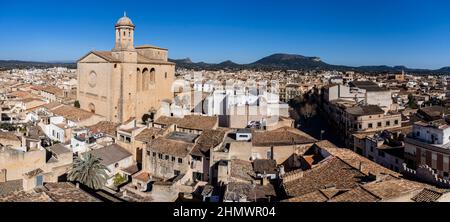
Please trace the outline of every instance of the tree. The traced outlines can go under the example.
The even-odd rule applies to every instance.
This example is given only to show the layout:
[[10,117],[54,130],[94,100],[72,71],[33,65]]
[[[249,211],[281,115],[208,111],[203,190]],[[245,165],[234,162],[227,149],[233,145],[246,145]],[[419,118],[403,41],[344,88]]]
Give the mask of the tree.
[[142,117],[142,121],[145,123],[147,123],[147,122],[151,117],[149,114],[145,113]]
[[304,103],[304,99],[302,95],[298,96],[288,101],[289,105],[295,109],[301,106],[302,103]]
[[113,181],[115,186],[118,186],[126,182],[127,182],[127,178],[118,173],[114,175]]
[[107,173],[109,169],[101,163],[101,159],[96,157],[89,153],[83,154],[82,158],[78,157],[75,158],[72,169],[69,172],[67,178],[71,181],[75,181],[85,185],[92,189],[99,189],[103,187],[107,181],[109,177]]
[[417,109],[419,107],[413,95],[411,94],[409,94],[408,97],[408,107],[412,109]]
[[77,99],[74,103],[74,107],[78,108],[82,107],[81,106],[78,100]]

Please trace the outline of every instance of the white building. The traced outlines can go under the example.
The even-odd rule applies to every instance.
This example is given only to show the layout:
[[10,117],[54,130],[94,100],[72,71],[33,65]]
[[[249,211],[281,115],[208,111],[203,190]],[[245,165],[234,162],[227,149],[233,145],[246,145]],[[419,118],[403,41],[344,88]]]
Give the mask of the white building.
[[408,165],[408,167],[415,169],[421,166],[426,165],[435,171],[434,172],[445,179],[449,179],[450,169],[450,126],[443,118],[429,123],[418,122],[413,125],[412,133],[405,138],[405,161]]
[[122,170],[126,169],[134,165],[133,156],[132,154],[122,147],[116,144],[113,144],[108,146],[90,151],[89,153],[96,157],[101,159],[101,163],[106,166],[109,170],[108,174],[109,178],[107,181],[106,186],[110,187],[114,187],[114,175],[118,174],[125,178],[129,176],[122,171]]

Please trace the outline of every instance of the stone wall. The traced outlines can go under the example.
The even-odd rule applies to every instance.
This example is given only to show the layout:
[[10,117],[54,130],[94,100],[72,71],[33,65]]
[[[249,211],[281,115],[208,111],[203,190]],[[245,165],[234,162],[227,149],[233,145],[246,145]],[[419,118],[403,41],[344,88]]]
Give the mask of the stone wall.
[[427,165],[422,165],[420,166],[415,170],[408,168],[404,162],[402,173],[405,175],[416,178],[416,179],[421,180],[427,183],[433,184],[439,187],[441,187],[450,188],[450,180],[439,178],[432,168]]

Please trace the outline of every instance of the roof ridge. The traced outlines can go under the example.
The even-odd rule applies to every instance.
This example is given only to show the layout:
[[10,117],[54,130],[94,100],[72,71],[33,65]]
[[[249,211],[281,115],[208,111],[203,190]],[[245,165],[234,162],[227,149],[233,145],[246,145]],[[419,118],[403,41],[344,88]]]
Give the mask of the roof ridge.
[[362,186],[364,185],[358,185],[358,187],[359,187],[370,194],[377,198],[377,199],[382,200],[382,198],[371,191],[367,189],[364,187]]

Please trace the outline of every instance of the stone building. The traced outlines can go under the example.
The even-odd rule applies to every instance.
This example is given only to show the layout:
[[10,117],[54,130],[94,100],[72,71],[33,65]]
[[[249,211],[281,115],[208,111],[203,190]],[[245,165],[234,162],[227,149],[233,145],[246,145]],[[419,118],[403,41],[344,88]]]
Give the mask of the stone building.
[[316,161],[313,164],[313,168],[306,170],[295,170],[287,172],[282,176],[282,186],[288,198],[282,201],[295,202],[421,202],[448,201],[448,189],[443,189],[423,183],[410,180],[402,176],[398,173],[388,169],[363,157],[348,149],[339,148],[327,141],[321,141],[316,143],[301,156],[312,155]]
[[36,187],[40,187],[45,183],[52,182],[56,182],[60,181],[62,176],[67,173],[71,166],[73,161],[72,152],[59,143],[45,149],[35,145],[27,148],[23,150],[12,147],[0,147],[0,195],[8,193],[10,191],[30,190]]
[[446,179],[450,179],[450,125],[443,119],[437,120],[427,123],[419,121],[414,124],[412,132],[405,139],[405,161],[410,168],[415,169],[419,168],[420,166],[427,165],[441,178]]
[[133,117],[140,119],[145,114],[153,110],[159,109],[161,101],[165,99],[172,99],[173,95],[171,91],[172,82],[174,82],[175,64],[168,61],[168,50],[154,46],[148,45],[134,47],[134,32],[135,26],[126,15],[119,19],[115,26],[116,34],[115,47],[110,51],[91,51],[80,59],[77,64],[77,77],[78,81],[77,98],[80,102],[81,108],[106,117],[107,121],[118,122],[124,122]]

